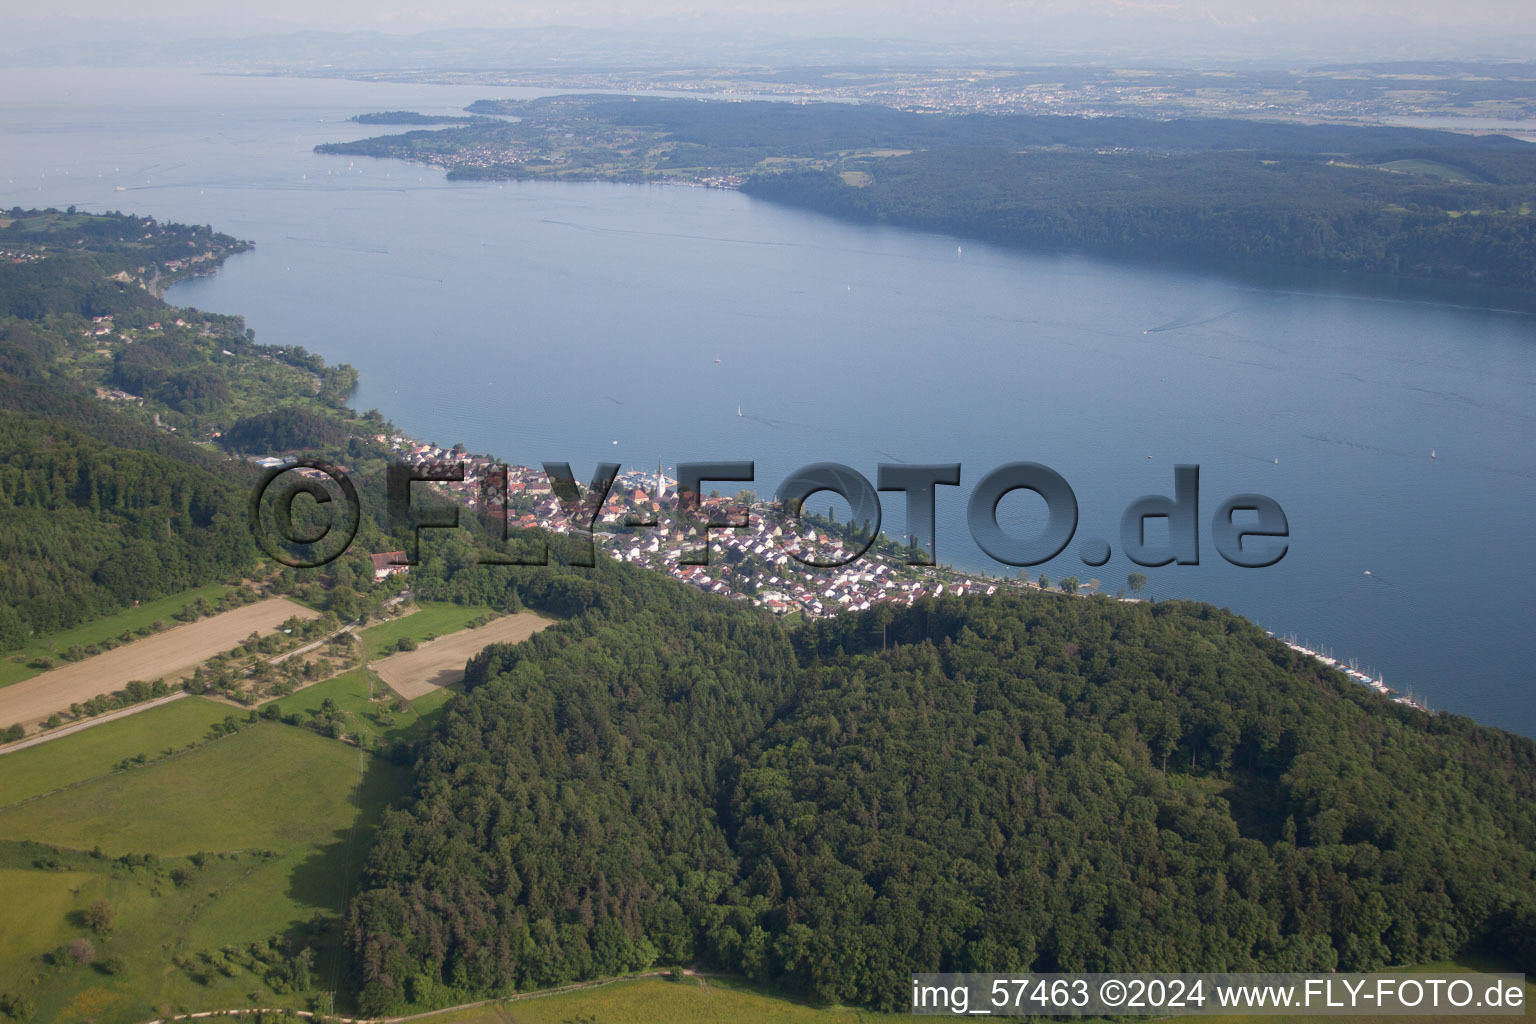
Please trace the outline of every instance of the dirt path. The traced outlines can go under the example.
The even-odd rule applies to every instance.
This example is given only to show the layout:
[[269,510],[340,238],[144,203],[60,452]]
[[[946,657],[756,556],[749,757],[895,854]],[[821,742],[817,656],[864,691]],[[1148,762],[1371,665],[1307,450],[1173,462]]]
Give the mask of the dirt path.
[[462,630],[423,644],[415,650],[395,654],[370,664],[370,668],[394,690],[407,699],[414,699],[441,687],[449,686],[463,679],[466,662],[486,646],[499,643],[517,643],[552,625],[553,621],[529,612],[521,612],[496,619],[479,628]]
[[314,619],[319,613],[284,598],[271,598],[167,630],[85,660],[63,666],[0,689],[0,729],[18,721],[32,730],[45,717],[96,696],[120,690],[130,680],[150,681],[165,678],[198,665],[216,653],[235,647],[253,631],[266,636],[291,617]]
[[[384,1018],[360,1018],[332,1017],[328,1019],[347,1024],[403,1024],[481,1008],[493,1008],[504,1021],[513,1019],[502,1007],[509,1004],[580,991],[605,987],[616,983],[651,978],[667,978],[670,972],[662,970],[649,970],[521,993],[497,999],[483,1000],[409,1015]],[[307,1020],[314,1020],[321,1016],[308,1011],[247,1008],[180,1014],[151,1021],[146,1024],[169,1024],[176,1021],[203,1019],[214,1016],[238,1016],[286,1012]],[[741,976],[718,972],[703,972],[685,967],[684,975],[698,978],[702,987],[707,987],[707,977],[737,978]]]
[[178,690],[164,697],[149,700],[97,716],[70,723],[53,730],[33,733],[25,739],[0,746],[0,757],[8,754],[73,734],[83,730],[166,704],[189,695],[185,690]]

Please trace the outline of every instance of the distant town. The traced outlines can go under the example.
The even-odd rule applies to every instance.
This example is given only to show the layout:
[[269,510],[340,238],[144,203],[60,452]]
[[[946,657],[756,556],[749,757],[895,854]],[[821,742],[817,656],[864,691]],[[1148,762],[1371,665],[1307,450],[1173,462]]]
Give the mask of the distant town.
[[1531,95],[1536,73],[1527,62],[1483,62],[1370,62],[1284,70],[1110,66],[812,67],[771,70],[724,67],[689,70],[542,70],[439,73],[405,71],[308,73],[373,81],[423,82],[649,93],[683,93],[734,98],[755,97],[804,102],[857,102],[927,113],[1044,114],[1079,116],[1210,117],[1288,120],[1310,123],[1384,124],[1400,119],[1433,117],[1463,122],[1467,131],[1492,130],[1475,119],[1511,121],[1496,130],[1532,134],[1533,126],[1514,123],[1536,117]]

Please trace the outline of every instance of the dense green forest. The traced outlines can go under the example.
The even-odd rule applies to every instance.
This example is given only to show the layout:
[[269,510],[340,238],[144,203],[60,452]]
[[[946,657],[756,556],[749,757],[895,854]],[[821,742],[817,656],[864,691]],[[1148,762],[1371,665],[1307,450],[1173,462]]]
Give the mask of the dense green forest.
[[233,451],[245,452],[300,451],[315,452],[344,443],[349,436],[345,427],[332,418],[297,407],[289,407],[240,418],[223,433],[222,444]]
[[487,123],[317,147],[318,151],[422,159],[448,167],[450,177],[651,180],[680,177],[713,182],[732,174],[751,195],[857,221],[888,223],[1010,244],[1202,265],[1310,268],[1480,282],[1536,291],[1536,148],[1512,138],[1402,128],[1295,124],[1246,120],[1016,115],[925,115],[876,105],[706,102],[650,98],[560,97],[526,101],[479,101],[469,111],[519,116],[516,123]]
[[607,974],[650,964],[700,961],[825,1000],[891,1008],[903,1006],[911,970],[1362,970],[1482,948],[1536,967],[1536,744],[1459,718],[1403,710],[1288,650],[1242,619],[1197,603],[1136,604],[1044,594],[923,602],[786,629],[758,614],[623,566],[497,574],[450,552],[418,569],[412,584],[434,597],[556,610],[572,619],[520,645],[484,652],[419,762],[416,798],[382,825],[348,924],[364,1011],[382,1013]]
[[30,633],[49,632],[145,600],[241,573],[253,563],[254,550],[245,519],[246,493],[231,480],[171,456],[102,443],[49,418],[0,412],[0,589],[7,597],[0,611],[0,649],[18,647]]
[[[948,150],[850,162],[845,167],[865,175],[857,188],[833,171],[795,171],[755,178],[743,187],[751,194],[859,221],[897,224],[1004,243],[1201,263],[1282,266],[1472,280],[1529,290],[1536,289],[1536,221],[1529,208],[1536,195],[1536,152],[1527,159],[1491,154],[1432,155],[1494,180],[1454,181],[1301,158],[1264,158],[1257,154],[1202,153],[1193,155],[1016,153],[994,150]],[[1403,161],[1431,159],[1425,152],[1394,157]]]

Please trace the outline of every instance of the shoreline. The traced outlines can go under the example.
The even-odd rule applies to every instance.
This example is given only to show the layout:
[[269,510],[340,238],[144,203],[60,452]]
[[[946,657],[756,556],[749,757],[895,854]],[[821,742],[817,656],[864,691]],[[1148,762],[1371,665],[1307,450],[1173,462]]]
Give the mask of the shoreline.
[[[982,590],[989,586],[994,587],[1019,586],[1012,574],[1003,575],[986,568],[963,569],[952,564],[941,564],[930,568],[942,579],[933,579],[930,586],[924,586],[920,590],[910,591],[913,600],[932,591],[931,596],[952,592],[956,584],[960,585],[962,593],[973,591],[975,583],[980,583]],[[1466,308],[1520,315],[1536,315],[1536,310],[1511,309],[1485,305],[1467,306],[1450,301],[1451,296],[1439,296],[1425,297],[1422,291],[1415,290],[1412,294],[1372,295],[1367,293],[1376,289],[1364,289],[1343,286],[1349,275],[1330,275],[1328,292],[1335,294],[1340,292],[1372,301],[1409,302],[1419,304],[1452,308]],[[1354,284],[1369,283],[1389,286],[1391,291],[1400,292],[1413,286],[1413,278],[1390,277],[1371,282],[1363,275],[1352,275]],[[403,434],[396,434],[394,440],[415,448],[431,447],[437,451],[436,459],[446,458],[449,454],[443,447],[431,442],[424,442]],[[707,589],[713,589],[718,580],[712,573],[705,572],[700,574],[688,573],[690,577],[700,578],[686,580]],[[167,281],[162,277],[159,291],[163,294],[173,292],[175,285],[183,282],[187,277],[180,277],[175,280]],[[1461,291],[1468,287],[1487,289],[1493,286],[1476,285],[1472,286],[1458,283],[1442,283],[1445,290]],[[1096,255],[1084,257],[1093,260],[1115,262],[1106,257]],[[830,608],[824,599],[822,610],[826,612],[834,612],[839,609]],[[834,573],[824,573],[823,581],[831,581]],[[1196,600],[1210,600],[1197,595],[1183,599]],[[851,593],[849,604],[860,605],[863,601],[853,601]],[[470,478],[465,486],[474,487],[474,478]],[[535,472],[525,467],[518,467],[524,473]],[[605,549],[612,556],[611,545],[604,544]],[[1108,596],[1114,596],[1115,587],[1110,587]],[[547,520],[539,524],[548,528],[551,524]],[[556,181],[551,184],[572,184],[572,182]],[[175,305],[174,297],[164,299]],[[475,508],[474,502],[470,500],[468,507]],[[1031,582],[1030,589],[1040,589]],[[393,453],[398,457],[404,454],[398,451]],[[859,611],[872,606],[872,601]],[[770,585],[777,585],[777,581],[770,581]],[[209,268],[215,274],[218,268]],[[1183,269],[1182,273],[1195,273]],[[919,229],[901,228],[906,231]],[[955,237],[944,233],[943,237]],[[1311,294],[1309,290],[1300,294]],[[823,586],[823,592],[830,588]],[[837,595],[833,595],[832,600],[836,600]],[[922,232],[932,234],[936,232]]]
[[1382,675],[1373,676],[1357,667],[1353,659],[1347,664],[1331,656],[1304,646],[1293,638],[1285,639],[1266,629],[1267,634],[1293,651],[1313,659],[1326,667],[1339,671],[1348,678],[1369,688],[1395,703],[1432,715],[1437,713],[1410,692],[1406,694],[1387,686]]
[[[657,572],[728,600],[747,602],[781,617],[830,618],[846,611],[863,612],[883,604],[910,607],[921,598],[1034,591],[1055,596],[1141,603],[1145,598],[1107,593],[1100,581],[1067,576],[1056,582],[1074,581],[1072,590],[1043,586],[1023,574],[1005,576],[948,565],[899,565],[900,544],[881,533],[865,552],[837,566],[816,567],[797,561],[792,554],[808,546],[801,538],[780,537],[774,502],[753,502],[746,508],[747,526],[708,532],[710,561],[702,566],[682,563],[682,551],[702,545],[703,539],[678,526],[675,481],[658,471],[632,470],[618,475],[591,525],[593,548],[612,560]],[[460,452],[398,433],[386,438],[402,463],[418,468],[457,462],[465,468],[464,480],[431,485],[438,493],[457,501],[468,511],[504,521],[508,530],[536,528],[563,535],[577,535],[541,469],[502,463],[494,456]],[[1435,713],[1425,703],[1386,686],[1382,680],[1261,627],[1240,612],[1235,612],[1273,639],[1400,704],[1430,715]],[[510,505],[483,506],[480,471],[505,464],[507,492],[535,496],[531,509],[514,518]],[[832,544],[835,558],[850,552],[820,520],[806,520],[812,544]],[[728,510],[730,498],[702,499],[701,512]],[[629,528],[624,522],[634,516],[649,516],[658,526]],[[1202,598],[1169,598],[1209,604]]]

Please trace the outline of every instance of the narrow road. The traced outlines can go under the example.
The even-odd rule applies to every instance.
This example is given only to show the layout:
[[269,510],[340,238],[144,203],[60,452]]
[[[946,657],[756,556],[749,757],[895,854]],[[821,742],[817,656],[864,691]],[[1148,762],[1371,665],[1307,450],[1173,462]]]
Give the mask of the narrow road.
[[123,708],[92,718],[85,719],[50,731],[39,733],[21,740],[0,747],[0,756],[31,747],[136,713],[160,706],[190,695],[185,690]]
[[[38,733],[21,740],[0,746],[0,756],[73,734],[83,730],[157,707],[190,695],[185,690],[179,690],[166,696],[146,701],[69,724],[53,730]],[[269,659],[270,664],[277,665],[294,656],[305,654],[322,646],[334,638],[360,628],[360,620],[353,620],[327,635],[296,649]],[[246,705],[206,695],[213,699],[242,710],[250,710]],[[405,595],[398,595],[386,603],[393,605],[402,601]]]

